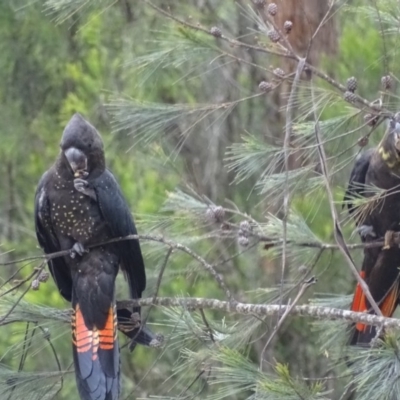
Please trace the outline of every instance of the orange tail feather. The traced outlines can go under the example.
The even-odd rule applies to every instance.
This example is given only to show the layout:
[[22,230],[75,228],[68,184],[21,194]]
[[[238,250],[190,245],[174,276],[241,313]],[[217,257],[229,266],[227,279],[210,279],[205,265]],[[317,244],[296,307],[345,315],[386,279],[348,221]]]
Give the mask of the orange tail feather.
[[[383,316],[391,317],[396,309],[399,292],[399,284],[395,283],[386,295],[383,300],[379,306]],[[352,311],[360,312],[364,312],[368,310],[367,301],[366,297],[360,285],[361,284],[357,284],[351,308]],[[361,332],[365,332],[367,325],[360,323],[356,323],[356,329]],[[360,275],[363,280],[365,277],[365,272],[361,270]]]
[[71,319],[74,359],[78,389],[82,400],[108,399],[113,400],[118,399],[119,391],[119,377],[120,373],[118,340],[117,337],[117,319],[115,306],[109,308],[104,326],[100,328],[93,326],[89,329],[86,324],[80,307],[78,302],[75,307],[74,313]]
[[[359,283],[358,282],[355,292],[352,305],[351,307],[351,311],[362,312],[368,311],[367,310],[366,297]],[[365,325],[361,323],[357,323],[356,325],[356,329],[360,331],[364,330],[366,326]],[[365,271],[361,271],[359,276],[363,279],[365,279]]]

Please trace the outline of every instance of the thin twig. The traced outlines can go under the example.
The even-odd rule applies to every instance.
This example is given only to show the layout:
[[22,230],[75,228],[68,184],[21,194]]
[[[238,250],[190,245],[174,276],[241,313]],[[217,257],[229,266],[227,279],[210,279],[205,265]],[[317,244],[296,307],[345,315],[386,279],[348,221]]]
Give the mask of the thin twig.
[[[333,227],[335,240],[339,247],[339,249],[345,258],[353,274],[360,285],[370,304],[373,309],[378,315],[382,315],[381,311],[372,296],[367,285],[358,272],[343,236],[336,208],[335,207],[332,191],[330,186],[328,169],[326,160],[325,149],[321,143],[318,118],[315,107],[314,106],[315,128],[315,134],[322,173],[324,178],[326,188],[333,222]],[[314,92],[312,86],[312,94]]]
[[265,344],[261,353],[260,360],[260,370],[262,371],[263,367],[264,357],[265,352],[267,348],[287,317],[290,313],[293,308],[297,303],[303,295],[308,288],[312,285],[316,283],[315,277],[311,277],[311,278],[304,282],[303,283],[300,289],[293,302],[289,305],[287,307],[285,311],[274,328],[270,336]]
[[[187,387],[180,393],[178,398],[185,399],[182,396],[186,394],[188,390],[190,390],[193,385],[198,381],[205,372],[205,370],[201,370]],[[203,390],[203,388],[201,388],[199,393],[196,394],[199,395]],[[195,398],[194,396],[190,398]]]
[[169,248],[159,273],[156,285],[156,289],[153,296],[153,299],[156,299],[158,295],[159,289],[161,285],[162,278],[170,257],[173,251],[173,249],[171,248]]
[[[161,236],[141,235],[129,235],[127,236],[118,238],[97,244],[93,244],[87,247],[89,248],[93,248],[120,241],[129,240],[148,240],[163,243],[173,248],[178,249],[191,255],[192,253],[192,251],[184,245],[168,240]],[[43,260],[47,261],[53,259],[66,256],[70,254],[72,250],[64,250],[57,252],[51,253],[44,255],[31,256],[24,258],[6,262],[0,263],[0,266],[16,265],[22,262],[36,260]],[[327,250],[339,250],[339,245],[336,243],[326,243],[318,241],[301,241],[297,242],[292,240],[287,240],[287,244],[299,247],[306,247]],[[284,240],[280,239],[275,239],[256,232],[248,231],[249,235],[253,236],[263,242],[266,248],[281,246]],[[385,243],[383,238],[380,238],[373,242],[363,243],[353,243],[346,245],[349,250],[384,247]],[[400,244],[400,235],[394,237],[393,242],[395,244]],[[212,265],[212,267],[219,265],[224,262],[220,262],[219,264]],[[191,253],[187,253],[189,249]]]
[[210,339],[214,344],[215,342],[215,341],[212,328],[210,326],[207,320],[203,309],[201,309],[199,310],[203,321],[208,331]]
[[40,273],[43,269],[44,263],[42,263],[40,268],[38,269],[35,268],[33,272],[26,278],[22,280],[21,280],[9,289],[4,292],[3,291],[0,295],[0,297],[2,297],[16,290],[22,286],[24,284],[32,279],[35,275],[38,276],[38,271],[40,271]]
[[[18,372],[22,372],[28,352],[32,342],[32,340],[36,330],[36,325],[33,329],[28,343],[29,326],[30,324],[31,323],[27,322],[24,339],[22,353],[18,369]],[[16,384],[11,389],[8,397],[7,400],[11,400],[12,398],[13,393],[16,388]]]
[[0,289],[1,289],[15,278],[19,273],[20,272],[31,263],[28,263],[23,265],[19,268],[7,279],[0,285]]
[[[61,365],[61,364],[58,357],[57,352],[51,340],[50,335],[50,334],[46,329],[39,325],[36,326],[42,331],[44,339],[45,338],[46,339],[50,346],[57,364],[58,369],[60,373],[60,387],[53,396],[52,398],[56,398],[56,397],[61,391],[63,387],[64,381]],[[57,382],[55,382],[53,386],[49,389],[49,392],[55,386]]]
[[[155,301],[158,295],[159,289],[161,285],[163,275],[165,270],[168,263],[169,258],[173,251],[173,249],[169,248],[166,255],[160,270],[157,281],[156,286],[156,288],[153,297],[153,301]],[[153,307],[150,307],[144,320],[141,324],[140,328],[132,339],[133,342],[139,334],[141,329],[145,326],[147,322],[150,315],[150,313]]]
[[385,34],[382,20],[379,8],[377,4],[376,0],[373,0],[374,6],[375,7],[379,23],[380,29],[379,29],[382,41],[382,45],[383,59],[385,75],[388,75],[389,73],[388,56],[386,42]]
[[314,32],[312,36],[309,41],[308,47],[307,49],[305,58],[307,59],[309,54],[310,53],[313,41],[318,34],[321,29],[328,19],[328,17],[331,17],[331,12],[335,3],[335,0],[330,0],[330,5],[329,3],[328,9],[318,26]]
[[[0,324],[2,324],[11,314],[29,290],[31,290],[31,286],[29,284],[27,287],[18,298],[14,303],[7,313],[4,316],[0,317]],[[44,263],[42,263],[41,267],[31,275],[32,278],[35,274],[36,274],[38,277],[44,268]],[[11,291],[7,291],[8,293]],[[24,282],[26,281],[25,279]]]
[[293,121],[293,105],[295,94],[299,80],[305,65],[305,59],[300,59],[296,70],[296,74],[292,84],[291,90],[286,109],[286,121],[284,143],[284,156],[285,178],[283,208],[283,217],[282,221],[283,227],[282,255],[281,274],[280,297],[280,304],[282,301],[282,295],[285,272],[286,264],[287,227],[287,223],[289,214],[290,198],[290,193],[288,181],[289,180],[290,160],[290,150],[291,136]]
[[35,333],[36,327],[32,330],[31,336],[28,343],[28,339],[29,329],[30,322],[27,322],[24,339],[22,353],[18,369],[18,373],[22,371],[25,363],[26,357],[28,353],[33,337]]

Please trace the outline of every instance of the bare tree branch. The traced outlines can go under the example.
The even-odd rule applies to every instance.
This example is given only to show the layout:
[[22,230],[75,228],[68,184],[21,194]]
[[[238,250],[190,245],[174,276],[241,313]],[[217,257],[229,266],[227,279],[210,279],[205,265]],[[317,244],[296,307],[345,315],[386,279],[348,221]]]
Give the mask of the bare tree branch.
[[[169,308],[178,307],[182,307],[189,310],[206,309],[233,314],[245,315],[257,317],[282,316],[286,314],[293,316],[308,317],[321,320],[333,320],[344,321],[352,323],[359,323],[381,327],[386,329],[391,328],[400,330],[400,319],[379,316],[372,314],[356,312],[350,310],[311,305],[293,305],[265,304],[234,302],[216,299],[188,297],[157,297],[156,299],[149,297],[150,298],[117,300],[117,308],[120,309],[135,307],[143,307],[160,306]],[[70,309],[60,310],[56,320],[68,323],[72,312]],[[1,325],[19,322],[26,322],[26,320],[17,318],[12,319],[0,324]],[[0,319],[4,321],[4,316],[0,315]]]
[[[227,287],[221,275],[217,273],[213,265],[209,264],[206,260],[188,247],[182,244],[174,242],[161,236],[141,235],[127,235],[129,236],[115,238],[99,243],[89,245],[87,248],[93,248],[126,240],[137,240],[141,239],[153,241],[165,244],[167,246],[171,249],[179,250],[189,255],[197,261],[211,274],[230,301],[234,300],[230,291]],[[52,259],[70,255],[72,249],[70,249],[40,256],[28,257],[23,259],[2,263],[0,265],[4,266],[9,265],[14,265],[20,262],[34,260],[44,260],[48,261]]]
[[262,317],[269,316],[284,315],[289,308],[291,316],[311,317],[316,319],[333,320],[340,320],[355,323],[361,323],[386,328],[393,328],[400,329],[400,319],[384,317],[375,315],[334,308],[309,305],[301,305],[297,306],[273,304],[269,305],[263,304],[256,304],[237,302],[233,303],[216,299],[194,298],[180,298],[158,297],[155,301],[153,297],[134,300],[125,300],[117,302],[117,308],[123,308],[137,306],[149,306],[154,305],[168,307],[184,307],[191,310],[200,309],[209,309],[234,314],[249,315],[254,314]]
[[[93,248],[116,242],[127,240],[148,240],[166,244],[166,245],[175,249],[180,250],[190,255],[195,254],[203,260],[207,264],[207,262],[185,245],[167,239],[162,236],[152,235],[128,235],[128,236],[116,238],[101,243],[89,245],[88,248]],[[61,251],[42,255],[31,256],[20,259],[4,262],[0,262],[0,266],[4,266],[15,265],[26,261],[43,260],[47,261],[53,259],[66,256],[70,254],[72,250],[65,250]],[[337,243],[327,243],[316,241],[301,241],[297,242],[292,240],[287,240],[287,244],[299,247],[306,247],[324,250],[339,250],[340,248]],[[351,250],[367,248],[376,248],[385,246],[384,238],[380,238],[373,242],[363,243],[352,243],[347,245],[347,249]],[[248,234],[258,239],[268,248],[282,245],[283,241],[282,239],[274,239],[264,235],[249,231]],[[395,233],[393,240],[393,244],[400,244],[400,233]],[[227,238],[225,233],[221,237]],[[235,224],[228,224],[233,226]],[[222,264],[223,262],[218,263]]]

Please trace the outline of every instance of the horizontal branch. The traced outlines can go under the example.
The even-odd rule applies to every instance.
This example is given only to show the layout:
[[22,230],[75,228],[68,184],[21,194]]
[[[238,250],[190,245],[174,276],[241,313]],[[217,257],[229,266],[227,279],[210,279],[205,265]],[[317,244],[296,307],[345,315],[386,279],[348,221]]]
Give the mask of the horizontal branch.
[[[98,247],[117,242],[128,240],[136,240],[153,241],[165,244],[171,248],[183,251],[199,261],[203,264],[205,260],[198,255],[185,245],[172,241],[162,236],[152,235],[128,235],[128,236],[111,239],[104,242],[92,244],[87,247],[88,249]],[[15,265],[24,262],[38,260],[44,260],[48,261],[53,259],[70,255],[72,249],[69,249],[47,254],[32,256],[10,261],[0,262],[0,266]],[[335,243],[326,243],[317,241],[299,242],[290,240],[286,243],[299,247],[306,247],[327,250],[338,250],[339,246]],[[249,235],[253,236],[263,243],[266,248],[275,247],[283,244],[283,239],[273,239],[269,237],[255,233],[249,231]],[[353,243],[347,245],[348,249],[372,248],[383,247],[385,244],[383,238],[373,242],[363,243]],[[400,245],[400,235],[395,234],[391,243]],[[227,235],[221,236],[221,238],[225,238]]]
[[[340,245],[336,243],[328,243],[317,241],[300,241],[288,240],[287,243],[298,247],[304,247],[315,248],[323,250],[340,250]],[[347,250],[379,248],[383,247],[387,245],[383,237],[378,237],[374,241],[363,243],[356,243],[346,244]],[[249,231],[249,235],[251,235],[258,239],[259,241],[264,243],[265,248],[275,247],[278,246],[283,245],[283,239],[274,239],[264,235]],[[390,242],[390,246],[396,245],[400,246],[400,232],[393,232]]]
[[[130,299],[117,301],[117,308],[122,309],[126,308],[131,309],[138,306],[145,307],[159,306],[168,308],[175,307],[181,307],[190,310],[197,310],[206,309],[223,312],[228,314],[251,315],[258,317],[281,316],[287,313],[291,316],[303,317],[307,317],[320,320],[331,320],[342,321],[352,323],[362,323],[375,326],[382,328],[389,328],[400,329],[400,319],[379,316],[335,308],[310,305],[298,305],[258,304],[224,301],[216,299],[184,297],[160,297],[156,298],[150,297],[134,300]],[[0,325],[6,325],[11,323],[27,321],[30,317],[33,321],[37,321],[34,310],[28,311],[21,310],[17,315],[9,315]],[[69,322],[72,310],[57,310],[56,314],[47,312],[43,308],[40,319],[46,318]],[[0,315],[0,319],[4,319],[4,316]]]
[[[178,250],[187,254],[200,263],[206,271],[211,274],[220,287],[225,293],[228,299],[232,301],[233,297],[229,289],[224,282],[222,275],[218,274],[215,269],[214,266],[209,263],[203,258],[191,249],[183,244],[172,241],[162,236],[144,235],[126,235],[128,236],[114,238],[103,242],[91,244],[87,246],[87,249],[98,247],[117,242],[131,240],[147,240],[161,243],[173,250]],[[22,262],[31,261],[37,259],[45,260],[48,261],[57,258],[71,255],[72,248],[70,249],[56,252],[39,256],[27,257],[23,259],[0,263],[0,266],[13,265]]]
[[[148,306],[183,307],[191,310],[200,309],[209,309],[233,314],[252,315],[256,315],[260,317],[282,315],[292,306],[288,305],[278,305],[255,304],[223,301],[215,299],[197,298],[171,298],[162,297],[158,298],[145,298],[137,300],[125,300],[117,302],[117,308],[129,308],[135,306]],[[395,328],[400,329],[400,319],[376,316],[375,315],[334,308],[308,305],[293,306],[289,314],[293,316],[309,317],[322,320],[340,320],[355,323],[362,323],[376,326],[384,328]]]

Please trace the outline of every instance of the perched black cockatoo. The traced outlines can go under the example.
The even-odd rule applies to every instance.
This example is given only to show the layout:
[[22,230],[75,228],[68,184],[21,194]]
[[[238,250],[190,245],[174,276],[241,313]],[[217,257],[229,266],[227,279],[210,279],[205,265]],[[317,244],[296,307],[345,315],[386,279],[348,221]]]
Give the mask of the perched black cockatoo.
[[[362,242],[367,243],[384,240],[384,247],[364,248],[364,257],[360,275],[365,280],[374,299],[384,316],[392,316],[397,306],[400,292],[399,284],[400,250],[398,245],[392,243],[393,232],[400,232],[400,123],[393,118],[389,120],[388,128],[378,147],[367,150],[359,156],[352,170],[345,198],[349,211],[354,217]],[[351,344],[367,344],[377,335],[374,327],[358,323],[354,327],[350,341]],[[374,313],[361,287],[357,285],[354,296],[351,310],[356,311]],[[357,205],[357,198],[364,200]]]
[[[78,389],[82,400],[117,400],[120,390],[120,362],[117,332],[118,323],[123,327],[122,331],[136,343],[149,344],[155,337],[146,327],[140,327],[140,308],[133,309],[133,313],[126,309],[116,311],[115,280],[120,266],[129,284],[130,294],[133,299],[140,298],[146,286],[145,270],[139,242],[135,240],[122,241],[97,247],[90,246],[112,239],[137,233],[130,211],[117,182],[106,166],[102,140],[97,130],[80,115],[76,113],[70,120],[63,133],[60,146],[61,151],[54,165],[42,176],[37,189],[35,201],[35,222],[38,241],[46,254],[71,249],[70,255],[53,259],[48,262],[49,269],[61,294],[67,301],[71,301],[73,309],[72,326],[73,352]],[[136,323],[131,321],[131,316],[136,316]]]

